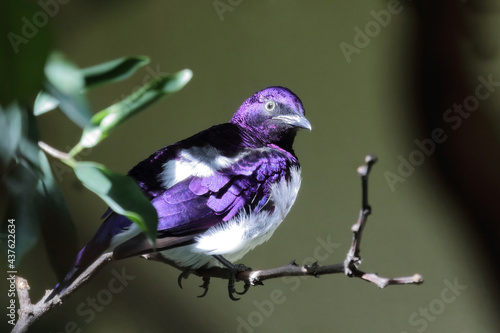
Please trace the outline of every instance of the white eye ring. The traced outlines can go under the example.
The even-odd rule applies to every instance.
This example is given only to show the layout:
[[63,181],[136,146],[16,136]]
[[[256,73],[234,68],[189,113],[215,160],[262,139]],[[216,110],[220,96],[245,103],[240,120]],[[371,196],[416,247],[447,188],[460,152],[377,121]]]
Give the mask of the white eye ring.
[[271,100],[266,102],[265,107],[267,111],[273,111],[275,107],[275,102]]

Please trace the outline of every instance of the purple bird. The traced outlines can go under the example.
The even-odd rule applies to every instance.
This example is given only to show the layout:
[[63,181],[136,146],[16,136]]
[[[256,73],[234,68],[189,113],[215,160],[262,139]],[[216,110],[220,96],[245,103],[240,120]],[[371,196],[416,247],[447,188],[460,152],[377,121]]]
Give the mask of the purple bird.
[[301,183],[300,165],[292,147],[298,128],[312,129],[300,100],[290,89],[282,87],[269,87],[254,94],[241,105],[229,122],[214,126],[186,139],[163,148],[135,166],[128,174],[136,181],[157,211],[159,220],[156,247],[152,247],[135,223],[109,209],[104,216],[105,220],[89,243],[79,252],[73,267],[62,282],[56,285],[46,302],[63,291],[89,266],[104,253],[112,251],[114,260],[150,253],[156,250],[178,267],[185,270],[216,266],[229,268],[233,272],[233,279],[229,281],[229,296],[234,300],[234,275],[245,266],[232,264],[258,245],[268,240],[286,216],[294,203]]

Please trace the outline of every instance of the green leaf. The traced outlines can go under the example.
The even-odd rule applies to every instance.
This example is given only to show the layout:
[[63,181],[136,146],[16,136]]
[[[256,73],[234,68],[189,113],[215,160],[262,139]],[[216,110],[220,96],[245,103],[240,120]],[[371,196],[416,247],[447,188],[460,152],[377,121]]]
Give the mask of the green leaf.
[[11,117],[14,113],[16,121],[10,123],[8,130],[2,130],[0,136],[7,135],[0,140],[8,147],[10,156],[7,166],[3,171],[0,166],[0,189],[6,193],[2,200],[8,202],[6,208],[2,208],[2,222],[12,219],[16,219],[16,267],[25,255],[36,244],[40,233],[40,224],[39,217],[34,206],[34,199],[36,195],[36,185],[42,174],[39,163],[39,149],[36,143],[38,138],[34,117],[23,108],[13,103],[6,111],[2,112],[2,116]]
[[149,63],[149,58],[144,56],[134,56],[132,57],[124,57],[116,59],[100,64],[82,69],[81,70],[85,80],[85,86],[86,90],[92,89],[99,85],[104,84],[121,81],[129,77],[136,72],[137,69]]
[[48,160],[43,152],[39,149],[39,164],[43,173],[42,177],[38,180],[37,191],[35,198],[35,206],[38,218],[41,225],[41,232],[51,265],[60,281],[64,278],[66,274],[72,265],[77,252],[77,244],[76,233],[73,222],[62,194],[52,175],[51,169]]
[[64,58],[62,54],[56,52],[51,54],[45,68],[45,74],[48,82],[45,85],[46,92],[59,102],[59,107],[66,115],[69,119],[82,128],[88,125],[91,115],[90,109],[86,98],[83,92],[85,81],[84,77],[79,68]]
[[187,68],[174,74],[159,78],[146,84],[140,89],[123,100],[95,114],[90,121],[90,124],[84,129],[80,144],[82,147],[89,148],[94,146],[108,136],[111,131],[124,121],[156,101],[161,98],[179,91],[189,82],[192,77],[192,71]]
[[12,104],[4,110],[0,105],[0,159],[3,163],[3,166],[6,167],[15,155],[18,146],[21,139],[22,133],[23,110],[21,110],[17,104]]
[[[9,204],[3,218],[4,222],[10,219],[15,219],[16,228],[16,266],[18,266],[24,257],[36,244],[39,238],[40,232],[40,221],[34,203],[36,195],[36,188],[40,173],[36,166],[29,161],[25,160],[21,154],[17,154],[16,158],[16,162],[11,165],[3,176],[1,180],[7,192],[7,200]],[[4,234],[6,230],[2,230]]]
[[40,7],[36,6],[35,2],[28,0],[1,0],[0,5],[0,99],[0,105],[6,106],[14,101],[31,104],[36,94],[42,87],[44,66],[50,47],[49,28],[45,26],[38,26],[34,20],[34,15],[40,11]]
[[[59,278],[63,278],[71,265],[77,252],[76,244],[76,235],[73,224],[61,193],[52,176],[50,166],[46,157],[36,144],[23,137],[16,159],[17,163],[13,164],[2,178],[1,190],[5,191],[8,207],[2,212],[3,232],[7,232],[5,221],[15,218],[16,250],[16,266],[20,266],[21,259],[36,245],[41,233],[44,238],[50,261]],[[39,158],[33,162],[32,157],[26,158],[22,147],[29,147],[28,155],[32,155],[35,149]]]
[[60,53],[55,52],[50,55],[45,69],[45,73],[48,80],[51,83],[61,92],[69,95],[76,93],[80,93],[84,86],[84,78],[79,68],[69,61]]
[[35,116],[38,116],[42,114],[50,111],[58,107],[59,103],[59,101],[52,96],[47,93],[43,91],[40,91],[35,100],[34,106],[34,110],[33,112]]
[[10,157],[7,168],[0,167],[0,188],[2,204],[6,202],[6,206],[0,206],[4,234],[6,230],[6,220],[15,219],[16,241],[16,266],[18,266],[24,256],[37,243],[41,232],[44,237],[50,260],[59,277],[63,277],[73,260],[70,256],[76,254],[76,235],[67,209],[60,191],[53,178],[47,158],[38,146],[38,132],[35,115],[13,103],[6,111],[0,113],[0,118],[12,118],[16,120],[7,122],[8,130],[0,130],[0,136],[5,135],[7,136],[0,138],[3,144],[8,144]]
[[[40,224],[34,206],[34,199],[36,186],[38,179],[38,175],[31,170],[30,165],[23,163],[18,163],[9,168],[6,174],[2,175],[2,187],[5,187],[7,195],[6,199],[9,203],[2,219],[2,234],[7,235],[7,221],[11,219],[15,219],[15,233],[16,245],[15,250],[16,254],[15,259],[15,265],[17,268],[24,257],[37,243],[40,233]],[[2,247],[7,255],[8,243],[1,241]]]
[[91,162],[78,162],[74,169],[76,175],[83,185],[103,199],[109,206],[114,211],[119,214],[124,215],[139,226],[153,244],[156,238],[158,218],[156,211],[149,201],[144,195],[135,181],[130,177],[113,172],[107,169],[102,165]]

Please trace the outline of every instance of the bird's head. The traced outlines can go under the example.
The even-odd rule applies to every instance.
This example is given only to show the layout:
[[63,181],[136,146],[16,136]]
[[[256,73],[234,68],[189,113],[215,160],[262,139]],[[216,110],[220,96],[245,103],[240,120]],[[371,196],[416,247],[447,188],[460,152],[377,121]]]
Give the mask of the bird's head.
[[238,125],[248,130],[263,142],[281,145],[291,145],[298,129],[302,128],[311,130],[311,125],[305,117],[305,112],[301,101],[293,92],[286,88],[275,86],[257,92],[245,101],[236,112],[230,122]]

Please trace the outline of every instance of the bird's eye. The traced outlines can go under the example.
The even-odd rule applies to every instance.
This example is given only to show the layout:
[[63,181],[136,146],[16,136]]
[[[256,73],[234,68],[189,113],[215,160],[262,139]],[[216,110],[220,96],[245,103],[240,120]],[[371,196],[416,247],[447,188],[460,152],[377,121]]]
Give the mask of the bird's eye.
[[267,111],[271,111],[274,110],[275,106],[275,102],[273,101],[268,101],[267,103],[266,101],[265,107]]

